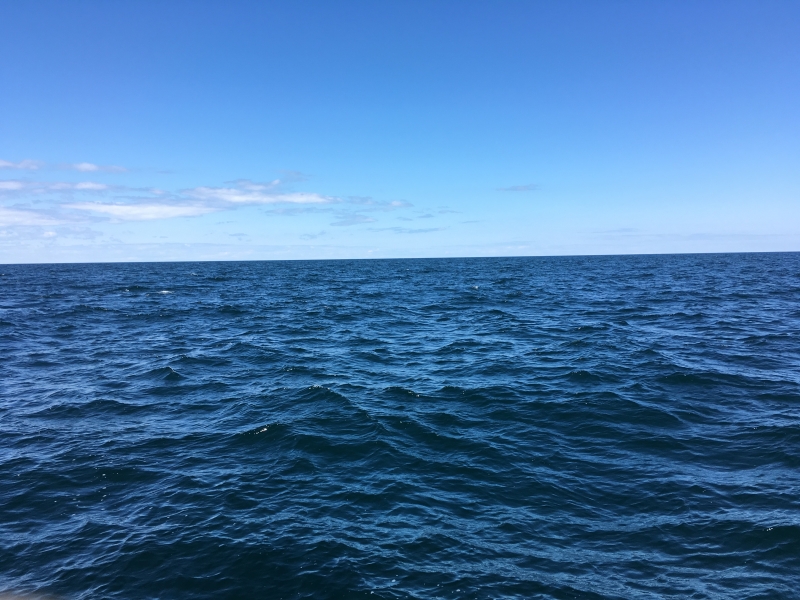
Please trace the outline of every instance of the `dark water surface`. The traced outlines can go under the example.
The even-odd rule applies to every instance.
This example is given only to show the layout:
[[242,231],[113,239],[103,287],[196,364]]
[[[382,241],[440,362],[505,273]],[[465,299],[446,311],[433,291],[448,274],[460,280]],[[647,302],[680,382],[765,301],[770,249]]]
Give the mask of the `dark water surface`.
[[0,590],[78,598],[800,598],[800,254],[655,256],[420,260],[0,266]]

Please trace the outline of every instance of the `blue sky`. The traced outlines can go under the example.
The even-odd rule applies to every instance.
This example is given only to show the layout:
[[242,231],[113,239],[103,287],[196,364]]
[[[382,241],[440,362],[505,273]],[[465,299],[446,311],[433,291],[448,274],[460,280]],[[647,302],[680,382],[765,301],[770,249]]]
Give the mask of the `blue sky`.
[[800,250],[800,3],[763,1],[453,2],[440,1],[218,2],[37,2],[0,2],[0,262],[395,257]]

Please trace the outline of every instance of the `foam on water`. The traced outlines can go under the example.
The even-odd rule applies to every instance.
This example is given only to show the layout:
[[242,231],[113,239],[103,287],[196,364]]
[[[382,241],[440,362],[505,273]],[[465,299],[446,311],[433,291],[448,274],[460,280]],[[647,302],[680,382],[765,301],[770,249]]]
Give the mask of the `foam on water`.
[[6,266],[0,282],[0,374],[0,591],[67,598],[206,597],[346,598],[797,598],[800,581],[800,254],[733,255],[160,264]]

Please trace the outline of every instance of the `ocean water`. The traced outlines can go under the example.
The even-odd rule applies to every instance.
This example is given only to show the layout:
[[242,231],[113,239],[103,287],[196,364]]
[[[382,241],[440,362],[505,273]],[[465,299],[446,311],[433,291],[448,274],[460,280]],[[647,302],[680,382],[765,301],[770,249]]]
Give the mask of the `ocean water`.
[[0,266],[0,591],[60,598],[800,598],[800,254],[712,255],[343,261]]

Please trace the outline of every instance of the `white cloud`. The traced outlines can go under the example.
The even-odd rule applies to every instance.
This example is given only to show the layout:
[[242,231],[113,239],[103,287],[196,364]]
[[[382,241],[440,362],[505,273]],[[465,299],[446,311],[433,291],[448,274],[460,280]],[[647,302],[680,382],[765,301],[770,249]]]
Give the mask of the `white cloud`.
[[108,189],[109,185],[92,182],[81,182],[74,185],[74,190],[87,190],[100,191]]
[[17,162],[16,163],[0,159],[0,169],[32,170],[36,170],[42,167],[42,163],[38,161],[27,159]]
[[42,215],[33,211],[5,208],[0,206],[0,227],[7,226],[44,226],[57,224],[57,222],[51,218]]
[[371,197],[357,196],[349,196],[348,201],[352,204],[361,205],[369,208],[364,210],[372,210],[391,211],[404,208],[408,208],[414,206],[410,203],[402,200],[386,201],[380,201],[376,200]]
[[110,185],[89,181],[75,183],[71,182],[45,182],[14,180],[0,180],[0,192],[7,191],[13,192],[18,191],[25,190],[31,193],[38,193],[66,191],[105,191],[111,189]]
[[[125,173],[128,169],[114,165],[97,165],[93,163],[82,162],[69,164],[51,165],[55,168],[60,169],[65,169],[69,171],[79,171],[82,173],[93,173],[97,172],[114,173]],[[0,169],[13,169],[25,171],[35,171],[47,165],[41,161],[27,158],[18,162],[14,162],[0,159]]]
[[193,205],[145,204],[116,204],[94,203],[76,203],[63,205],[65,208],[92,212],[109,215],[122,220],[149,220],[203,215],[218,210],[212,207]]
[[4,181],[0,181],[0,190],[10,191],[14,191],[23,189],[24,183],[20,181],[10,180],[6,180]]
[[[201,186],[173,193],[153,188],[139,188],[88,181],[34,181],[20,179],[16,180],[0,180],[0,199],[20,201],[22,206],[31,202],[48,209],[38,213],[73,222],[101,217],[115,221],[136,221],[191,217],[248,206],[271,205],[267,212],[290,214],[312,212],[335,212],[335,226],[346,226],[377,222],[376,219],[363,213],[374,211],[391,211],[412,206],[404,201],[377,201],[371,198],[355,197],[344,199],[312,192],[298,192],[285,189],[285,183],[278,179],[263,183],[244,180],[229,182],[221,186]],[[12,209],[18,211],[5,216],[8,225],[36,222],[40,224],[55,221],[34,218],[20,209]],[[71,166],[82,172],[97,172],[107,168],[90,163],[80,163]],[[341,210],[347,205],[356,205],[353,210]],[[302,175],[291,173],[291,177],[299,181]]]
[[128,169],[119,166],[111,165],[99,165],[87,162],[82,162],[73,164],[67,166],[67,168],[79,171],[80,172],[127,172]]
[[101,170],[99,166],[91,163],[84,162],[76,164],[72,165],[75,170],[83,172],[92,172]]
[[92,191],[103,191],[109,189],[109,185],[88,181],[86,182],[72,183],[64,182],[60,182],[49,184],[41,184],[45,190],[54,190],[58,191],[63,190]]
[[302,204],[324,204],[336,202],[336,198],[315,193],[301,192],[280,192],[277,188],[281,184],[281,180],[275,180],[267,184],[261,184],[248,181],[239,181],[234,187],[198,187],[183,192],[191,197],[211,202],[222,202],[236,204],[275,204],[279,203]]
[[[99,165],[87,162],[79,162],[81,163],[50,165],[56,169],[75,170],[81,172],[101,172],[120,173],[129,171],[126,168],[114,165]],[[48,166],[42,161],[27,159],[15,162],[0,159],[0,169],[29,170],[38,170]]]

